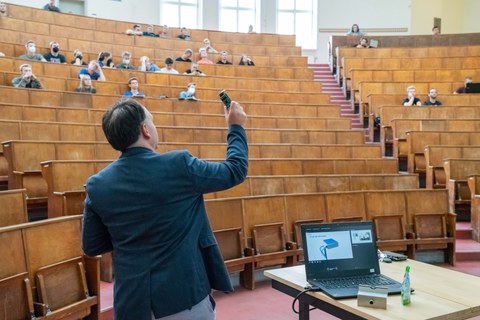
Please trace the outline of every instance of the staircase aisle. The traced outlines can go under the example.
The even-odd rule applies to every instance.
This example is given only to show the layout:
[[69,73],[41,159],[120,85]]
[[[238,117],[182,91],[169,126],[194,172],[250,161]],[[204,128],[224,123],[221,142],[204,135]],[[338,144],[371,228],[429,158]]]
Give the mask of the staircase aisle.
[[328,64],[309,64],[308,67],[314,70],[314,80],[322,82],[322,93],[329,94],[331,104],[337,105],[341,105],[341,112],[342,116],[352,118],[352,129],[361,130],[365,130],[358,114],[355,114],[351,107],[351,102],[347,100],[332,74]]

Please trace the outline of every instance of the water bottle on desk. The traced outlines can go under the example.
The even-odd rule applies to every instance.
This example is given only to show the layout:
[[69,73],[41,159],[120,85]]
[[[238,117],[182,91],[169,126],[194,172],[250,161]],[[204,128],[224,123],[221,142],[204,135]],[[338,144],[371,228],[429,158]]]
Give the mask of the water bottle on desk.
[[402,283],[401,294],[401,300],[403,305],[407,305],[410,304],[411,299],[410,275],[409,277],[410,266],[407,266],[405,272],[404,278]]

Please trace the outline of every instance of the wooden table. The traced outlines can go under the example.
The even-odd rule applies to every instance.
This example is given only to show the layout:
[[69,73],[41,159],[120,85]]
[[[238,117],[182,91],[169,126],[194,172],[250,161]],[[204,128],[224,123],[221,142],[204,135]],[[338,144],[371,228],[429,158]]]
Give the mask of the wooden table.
[[[407,261],[381,264],[382,273],[401,282],[403,278],[405,267],[410,266],[411,285],[415,290],[411,298],[411,304],[406,306],[401,305],[400,295],[392,295],[387,297],[387,309],[377,309],[357,306],[357,299],[347,299],[335,300],[320,292],[310,292],[301,296],[299,300],[299,320],[309,320],[309,307],[313,306],[342,319],[406,319],[410,320],[421,319],[466,319],[480,315],[480,277],[470,275],[424,263],[412,260]],[[303,265],[264,271],[265,276],[272,279],[272,287],[293,297],[302,291],[307,284],[305,276],[305,270]]]

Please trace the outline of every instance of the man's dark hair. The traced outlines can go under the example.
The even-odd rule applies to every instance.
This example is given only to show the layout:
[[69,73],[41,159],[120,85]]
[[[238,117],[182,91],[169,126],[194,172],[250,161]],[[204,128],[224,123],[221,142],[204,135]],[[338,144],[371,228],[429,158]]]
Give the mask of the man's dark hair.
[[170,65],[168,64],[173,64],[174,62],[172,58],[171,57],[167,57],[165,60],[165,64]]
[[104,115],[102,121],[102,127],[108,141],[114,149],[124,152],[127,148],[138,140],[140,133],[140,129],[141,125],[146,118],[146,114],[144,108],[140,103],[133,99],[121,99],[112,106]]

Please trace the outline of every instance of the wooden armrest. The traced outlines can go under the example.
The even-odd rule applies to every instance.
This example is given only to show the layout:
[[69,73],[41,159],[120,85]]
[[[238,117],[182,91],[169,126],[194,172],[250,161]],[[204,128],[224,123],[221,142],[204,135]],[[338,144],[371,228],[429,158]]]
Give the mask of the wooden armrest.
[[244,255],[247,256],[253,256],[255,255],[255,251],[254,248],[252,248],[248,247],[244,249]]
[[287,241],[286,244],[286,249],[289,250],[294,250],[298,249],[298,246],[296,242],[291,241]]
[[80,194],[84,194],[85,192],[85,190],[71,190],[67,191],[57,191],[53,192],[54,195],[61,196],[69,195]]
[[48,312],[51,312],[46,304],[37,302],[34,302],[34,306],[35,314],[38,315],[43,316],[47,315]]

